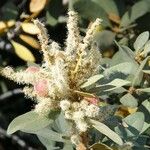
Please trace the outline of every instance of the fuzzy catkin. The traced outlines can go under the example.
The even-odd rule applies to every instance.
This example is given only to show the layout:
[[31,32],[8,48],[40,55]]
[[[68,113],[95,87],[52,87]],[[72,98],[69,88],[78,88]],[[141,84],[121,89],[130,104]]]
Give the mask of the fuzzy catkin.
[[[66,41],[66,46],[62,49],[57,42],[50,40],[47,31],[44,24],[37,19],[33,21],[35,25],[39,28],[40,32],[38,36],[41,47],[41,51],[43,52],[43,60],[41,66],[29,66],[26,70],[16,71],[9,67],[0,70],[0,74],[20,84],[24,84],[26,85],[23,90],[26,96],[36,101],[34,111],[40,115],[48,117],[51,111],[62,111],[66,119],[68,120],[76,127],[75,132],[79,133],[86,132],[90,126],[87,118],[96,118],[99,112],[99,107],[96,103],[92,103],[86,99],[82,96],[75,93],[75,91],[83,92],[79,86],[84,82],[90,77],[97,73],[99,69],[99,64],[101,59],[101,55],[97,47],[92,44],[96,28],[101,24],[101,19],[97,19],[90,27],[87,31],[85,38],[81,38],[78,26],[78,17],[77,13],[73,11],[69,11],[68,14],[69,17],[67,23],[68,33]],[[75,136],[72,136],[72,140],[74,143],[78,143],[78,138],[75,133]]]

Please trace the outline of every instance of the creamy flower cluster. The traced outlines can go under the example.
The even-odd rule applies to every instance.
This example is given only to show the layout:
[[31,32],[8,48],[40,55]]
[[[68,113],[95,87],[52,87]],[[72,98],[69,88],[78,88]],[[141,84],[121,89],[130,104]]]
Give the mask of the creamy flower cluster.
[[83,83],[90,77],[97,73],[101,59],[101,55],[96,45],[92,44],[93,39],[97,26],[101,25],[101,20],[97,19],[89,28],[86,33],[85,37],[81,37],[78,27],[78,18],[77,13],[73,11],[69,11],[69,16],[67,24],[68,30],[68,36],[66,40],[66,46],[62,49],[59,44],[54,41],[50,40],[45,27],[39,20],[34,20],[34,24],[39,28],[40,32],[38,36],[41,46],[41,50],[43,53],[43,60],[42,65],[29,66],[26,70],[14,71],[10,66],[0,70],[0,74],[10,79],[15,81],[20,84],[24,84],[25,86],[23,90],[26,96],[35,100],[37,104],[35,106],[35,111],[40,115],[48,116],[51,111],[56,110],[63,109],[66,119],[74,121],[77,127],[80,132],[84,132],[87,130],[88,126],[87,118],[89,117],[92,118],[98,116],[99,107],[92,102],[91,104],[88,99],[84,99],[84,95],[80,95],[80,90],[82,93],[80,86]]
[[64,111],[65,117],[66,119],[73,120],[75,123],[77,128],[80,132],[84,132],[87,131],[88,127],[88,123],[87,119],[90,118],[94,118],[98,116],[99,112],[99,108],[98,106],[88,102],[87,100],[83,100],[80,102],[74,102],[72,103],[68,100],[63,100],[60,102],[60,106],[63,111]]

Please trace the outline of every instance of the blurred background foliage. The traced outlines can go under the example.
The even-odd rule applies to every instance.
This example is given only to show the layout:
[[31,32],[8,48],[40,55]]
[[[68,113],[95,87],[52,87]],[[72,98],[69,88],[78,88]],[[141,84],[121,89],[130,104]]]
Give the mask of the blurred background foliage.
[[[128,46],[133,49],[133,44],[138,34],[144,31],[150,31],[150,10],[150,0],[20,0],[1,0],[0,3],[0,66],[4,67],[8,65],[12,66],[18,69],[23,68],[29,63],[41,63],[41,57],[40,46],[37,39],[37,35],[39,31],[34,25],[32,21],[35,17],[44,22],[50,35],[50,38],[58,42],[63,46],[63,44],[67,34],[66,26],[67,14],[68,9],[77,11],[79,15],[79,24],[81,32],[81,36],[85,34],[85,29],[90,26],[93,21],[98,17],[103,19],[102,25],[98,27],[96,32],[95,41],[98,45],[104,59],[105,58],[112,58],[118,50],[118,46],[114,43],[115,39],[119,44]],[[1,77],[0,78],[0,150],[27,149],[45,149],[40,143],[35,136],[30,135],[19,132],[15,135],[11,136],[7,136],[5,131],[10,121],[17,116],[26,112],[33,108],[34,104],[30,100],[23,98],[23,95],[21,91],[21,87],[16,84]],[[131,114],[133,110],[126,108],[121,108],[119,114]],[[116,102],[112,96],[112,103]]]

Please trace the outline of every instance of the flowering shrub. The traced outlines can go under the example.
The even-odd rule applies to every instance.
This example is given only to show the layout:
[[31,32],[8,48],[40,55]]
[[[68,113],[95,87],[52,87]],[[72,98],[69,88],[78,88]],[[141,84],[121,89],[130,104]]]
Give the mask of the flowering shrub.
[[[149,81],[147,77],[149,73],[148,65],[149,59],[148,53],[150,48],[148,40],[149,38],[149,33],[145,32],[139,36],[134,44],[135,52],[131,51],[128,47],[122,46],[117,43],[119,50],[110,61],[102,59],[101,54],[96,42],[94,42],[94,37],[97,27],[101,25],[102,20],[98,19],[88,28],[85,37],[82,37],[79,32],[78,25],[78,18],[77,13],[73,11],[68,11],[69,16],[67,24],[68,30],[68,35],[65,44],[66,44],[65,48],[61,48],[59,44],[49,39],[46,28],[44,26],[39,20],[34,20],[34,23],[40,31],[38,36],[43,54],[43,61],[41,65],[30,66],[25,70],[16,71],[10,67],[5,68],[0,70],[0,74],[20,84],[24,84],[25,86],[23,90],[25,95],[35,101],[35,108],[31,111],[14,119],[10,124],[7,131],[9,135],[19,130],[24,132],[36,134],[41,142],[44,144],[47,149],[51,150],[55,149],[72,150],[75,148],[78,150],[84,150],[88,149],[93,150],[98,150],[102,149],[111,150],[115,150],[146,149],[147,131],[150,125],[150,119],[148,117],[150,102],[148,93],[150,92],[149,85]],[[120,100],[120,105],[118,102],[112,106],[105,100],[116,94],[116,101]],[[62,148],[57,146],[57,142],[61,142],[64,143]],[[144,138],[141,145],[137,142]],[[142,93],[146,93],[144,98]]]

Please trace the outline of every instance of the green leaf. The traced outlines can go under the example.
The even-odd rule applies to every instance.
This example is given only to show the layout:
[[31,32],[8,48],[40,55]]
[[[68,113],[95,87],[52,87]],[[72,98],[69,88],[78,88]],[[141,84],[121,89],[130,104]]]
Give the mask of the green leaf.
[[126,141],[130,141],[133,140],[131,141],[138,139],[139,135],[140,137],[140,131],[141,133],[144,123],[144,114],[141,112],[136,112],[132,114],[123,119],[122,120],[122,124],[119,124],[119,125],[115,127],[115,131]]
[[55,18],[47,11],[46,14],[47,24],[52,25],[50,26],[55,26],[58,22],[59,21]]
[[150,40],[148,41],[147,41],[144,47],[144,51],[142,53],[144,56],[145,58],[150,51]]
[[150,57],[149,55],[148,57],[143,60],[140,65],[134,76],[134,78],[132,82],[132,86],[135,86],[137,84],[135,83],[142,79],[143,75],[142,70]]
[[64,11],[64,8],[62,4],[62,0],[52,0],[51,2],[50,0],[46,8],[46,20],[47,24],[52,25],[50,26],[55,26],[58,22],[59,15],[60,17],[61,15]]
[[29,132],[35,134],[46,139],[50,141],[50,140],[59,142],[63,142],[70,143],[70,141],[65,139],[64,140],[64,135],[60,133],[58,133],[52,130],[51,128],[47,127],[40,130],[31,132]]
[[131,107],[137,107],[138,105],[137,99],[133,97],[130,93],[128,93],[124,95],[120,100],[120,101],[124,106]]
[[149,74],[150,74],[150,70],[142,70],[144,73]]
[[150,129],[150,123],[144,122],[144,124],[142,130],[140,134],[144,133],[149,127]]
[[12,2],[8,1],[1,9],[1,11],[2,11],[0,16],[1,20],[15,20],[18,15],[18,9]]
[[141,50],[148,40],[149,38],[149,33],[150,32],[146,31],[142,33],[137,37],[137,38],[134,44],[134,49],[135,47],[136,52],[140,52],[138,51]]
[[94,35],[94,43],[95,41],[97,45],[100,49],[102,53],[104,52],[105,54],[105,51],[111,47],[112,47],[113,43],[114,45],[115,36],[116,34],[114,32],[106,30],[102,30],[104,31],[99,32]]
[[70,136],[71,128],[72,123],[71,125],[70,122],[67,121],[64,117],[64,116],[63,112],[61,112],[57,119],[55,121],[53,125],[54,130],[58,131],[57,132],[65,134],[66,136]]
[[[144,114],[145,114],[145,116],[149,116],[150,113],[150,101],[149,100],[145,100],[144,102],[142,102],[142,104],[140,105],[140,107],[139,107],[139,111],[145,112]],[[149,121],[150,121],[150,118],[149,118]],[[148,112],[146,113],[146,112]],[[144,111],[145,110],[145,111]]]
[[88,0],[78,0],[80,1],[76,1],[73,6],[75,10],[76,11],[78,12],[80,16],[86,19],[89,19],[91,21],[95,21],[95,19],[100,18],[104,19],[103,20],[102,24],[106,26],[112,27],[111,26],[111,25],[108,18],[107,14],[104,9],[100,7],[95,3],[90,0],[86,1]]
[[111,91],[126,85],[130,84],[130,82],[126,80],[118,79],[114,79],[114,80],[106,84],[100,85],[96,87],[102,87],[111,85],[109,86],[115,86],[115,87],[104,90],[107,91]]
[[123,119],[123,121],[130,127],[128,128],[127,128],[131,133],[134,132],[134,128],[137,132],[138,135],[142,130],[144,123],[144,114],[141,112],[136,112],[132,114]]
[[90,145],[90,149],[95,150],[113,150],[113,149],[102,143],[97,143],[93,144],[91,147]]
[[38,138],[41,142],[46,148],[48,150],[58,150],[59,148],[60,147],[55,147],[56,142],[48,139],[46,138],[41,137],[43,136],[38,136]]
[[119,16],[119,14],[117,6],[114,0],[104,0],[106,1],[102,0],[91,0],[96,3],[101,7],[109,14],[114,14],[118,16]]
[[141,89],[136,89],[137,92],[150,93],[150,88],[139,88]]
[[66,144],[64,144],[64,146],[62,150],[74,150],[73,147],[74,146],[70,143],[71,144],[68,143]]
[[8,127],[7,132],[9,134],[11,134],[19,130],[26,132],[29,132],[30,133],[31,131],[35,131],[33,132],[40,130],[40,129],[45,127],[49,125],[51,122],[52,124],[52,120],[48,119],[49,118],[39,116],[36,112],[32,111],[31,111],[29,112],[28,112],[16,118],[12,121]]
[[118,64],[109,68],[105,70],[103,74],[108,76],[116,73],[117,72],[123,73],[123,74],[127,75],[132,73],[133,67],[134,66],[133,63],[129,62],[125,62]]
[[142,133],[146,131],[150,126],[150,101],[149,100],[145,100],[144,103],[143,101],[138,110],[138,111],[143,112],[145,117],[145,120],[143,128],[141,132]]
[[138,1],[140,2],[136,2],[123,16],[121,20],[121,27],[123,27],[127,26],[136,21],[136,19],[137,19],[142,16],[146,14],[148,11],[149,13],[149,5],[144,1]]
[[135,54],[134,53],[129,47],[120,45],[116,42],[115,42],[117,45],[119,49],[119,51],[113,56],[112,60],[111,64],[112,62],[112,65],[114,65],[125,62],[129,62],[133,63],[134,67],[133,68],[133,72],[135,72],[136,71],[138,66],[139,66],[137,62],[136,62],[134,58],[135,58]]
[[81,86],[81,88],[85,88],[92,85],[105,76],[102,75],[100,74],[96,75],[95,75],[91,77],[86,81],[88,82],[83,83]]
[[104,124],[95,120],[91,119],[90,118],[91,123],[92,123],[94,128],[95,128],[100,132],[108,137],[113,141],[119,145],[122,145],[123,143],[122,139],[120,138],[118,134],[117,134]]

